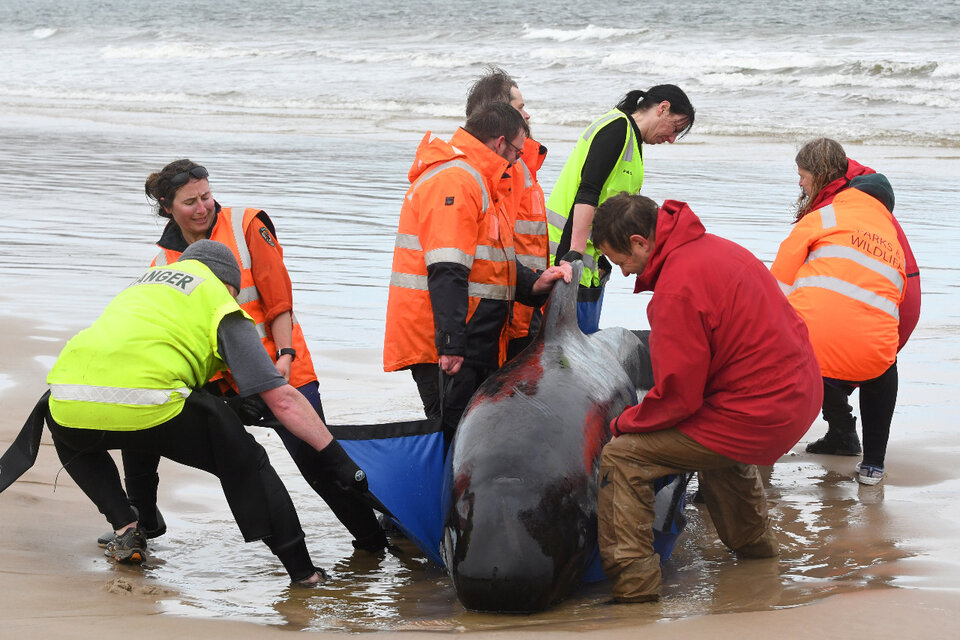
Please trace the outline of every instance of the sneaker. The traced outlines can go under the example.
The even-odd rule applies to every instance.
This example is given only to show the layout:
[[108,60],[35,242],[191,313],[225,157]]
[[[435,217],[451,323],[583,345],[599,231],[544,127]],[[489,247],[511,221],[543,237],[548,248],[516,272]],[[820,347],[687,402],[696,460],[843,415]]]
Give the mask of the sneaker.
[[806,452],[814,454],[852,456],[860,455],[862,451],[860,442],[855,431],[847,434],[840,434],[828,430],[827,434],[814,442],[807,444],[805,448]]
[[883,467],[864,464],[862,462],[857,464],[855,468],[856,474],[856,478],[861,484],[870,485],[877,485],[884,477],[885,473]]
[[139,528],[130,528],[120,535],[116,537],[106,545],[105,555],[112,557],[117,563],[134,564],[140,564],[145,561],[147,553],[147,545],[145,537]]
[[[155,510],[155,522],[146,522],[146,519],[141,520],[139,516],[139,510],[135,507],[133,507],[138,519],[138,527],[146,539],[153,539],[165,534],[167,529],[164,518],[157,507]],[[115,532],[111,530],[100,535],[97,540],[98,547],[104,548],[112,541],[116,538]]]

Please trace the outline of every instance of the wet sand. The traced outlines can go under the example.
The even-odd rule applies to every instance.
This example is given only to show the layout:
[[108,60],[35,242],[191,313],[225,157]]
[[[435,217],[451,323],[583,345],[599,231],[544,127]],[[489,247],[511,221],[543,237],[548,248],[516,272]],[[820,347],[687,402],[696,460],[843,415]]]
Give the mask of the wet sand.
[[[818,437],[824,426],[819,420],[799,445],[770,470],[767,490],[782,546],[781,560],[737,561],[720,545],[701,506],[687,505],[688,526],[664,570],[664,599],[658,604],[609,606],[606,584],[588,585],[552,610],[529,616],[483,615],[462,610],[447,577],[401,541],[402,554],[377,557],[352,550],[348,537],[299,477],[274,436],[259,434],[298,506],[315,563],[332,571],[332,579],[319,590],[290,589],[281,568],[262,544],[243,545],[213,477],[165,462],[161,469],[161,504],[171,532],[151,544],[152,555],[144,568],[111,565],[94,542],[106,523],[61,468],[46,435],[35,467],[0,497],[0,637],[125,637],[134,629],[141,637],[265,637],[292,629],[321,632],[378,631],[415,638],[466,632],[472,637],[545,636],[684,638],[805,637],[846,638],[862,634],[903,639],[953,637],[960,619],[960,481],[954,463],[960,437],[952,426],[952,402],[942,402],[950,386],[915,382],[938,376],[938,341],[920,331],[916,349],[907,366],[887,462],[888,478],[875,488],[861,487],[851,479],[855,459],[803,454],[803,444]],[[349,375],[320,375],[326,408],[332,422],[370,421],[385,414],[416,415],[417,393],[407,378],[380,373],[377,350],[344,350],[322,354],[316,365],[320,371],[349,371]],[[24,318],[0,315],[0,392],[5,413],[0,422],[0,448],[6,449],[44,388],[45,373],[71,330],[36,327]]]

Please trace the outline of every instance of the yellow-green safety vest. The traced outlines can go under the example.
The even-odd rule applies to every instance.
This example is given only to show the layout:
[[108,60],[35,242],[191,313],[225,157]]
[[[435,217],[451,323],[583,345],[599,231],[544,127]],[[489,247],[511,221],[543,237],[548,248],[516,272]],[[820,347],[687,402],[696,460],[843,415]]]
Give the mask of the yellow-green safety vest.
[[223,317],[230,313],[242,311],[221,281],[203,264],[193,259],[151,268],[115,297],[93,324],[68,341],[47,377],[51,392],[49,404],[52,418],[65,427],[117,431],[130,431],[154,427],[178,415],[192,390],[199,388],[216,372],[226,367],[218,352],[217,329]]
[[[613,109],[589,125],[578,139],[559,176],[546,204],[550,255],[550,265],[554,264],[565,226],[572,213],[575,198],[580,186],[583,166],[592,143],[598,132],[606,125],[619,118],[630,118],[618,109]],[[644,174],[641,146],[632,124],[627,120],[627,134],[619,159],[604,183],[599,197],[598,206],[610,197],[624,191],[636,195],[642,187]],[[597,260],[601,254],[588,238],[583,258],[584,268],[580,285],[595,288],[601,284],[597,269]]]

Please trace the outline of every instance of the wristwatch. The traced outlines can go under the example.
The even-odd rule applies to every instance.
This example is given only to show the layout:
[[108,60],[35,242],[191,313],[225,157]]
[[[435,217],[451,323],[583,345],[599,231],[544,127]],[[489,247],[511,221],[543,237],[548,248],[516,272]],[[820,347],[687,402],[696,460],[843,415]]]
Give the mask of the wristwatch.
[[296,359],[296,350],[288,347],[289,348],[282,348],[276,353],[276,358],[278,361],[280,357],[284,355],[290,355],[292,359]]

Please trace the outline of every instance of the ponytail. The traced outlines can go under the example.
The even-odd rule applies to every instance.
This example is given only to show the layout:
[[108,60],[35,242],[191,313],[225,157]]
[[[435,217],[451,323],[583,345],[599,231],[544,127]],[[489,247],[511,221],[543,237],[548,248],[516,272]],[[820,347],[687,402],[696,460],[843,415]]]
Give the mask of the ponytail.
[[663,84],[652,87],[646,91],[638,90],[633,90],[627,93],[616,107],[629,115],[639,111],[645,111],[665,101],[670,102],[670,113],[685,116],[689,122],[680,136],[684,135],[692,128],[695,117],[695,109],[686,94],[678,86],[671,84]]

